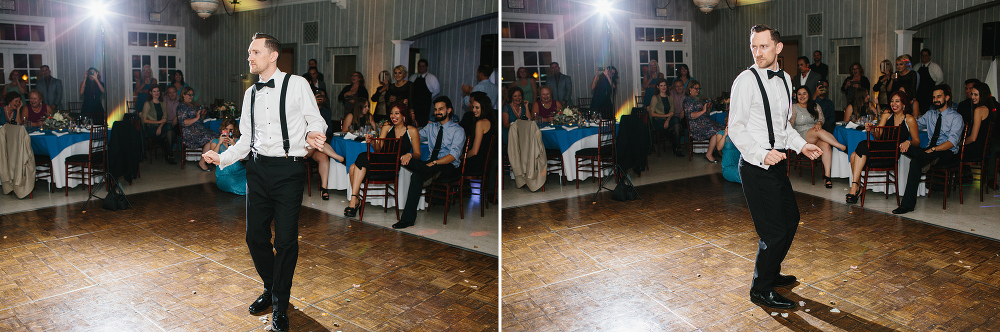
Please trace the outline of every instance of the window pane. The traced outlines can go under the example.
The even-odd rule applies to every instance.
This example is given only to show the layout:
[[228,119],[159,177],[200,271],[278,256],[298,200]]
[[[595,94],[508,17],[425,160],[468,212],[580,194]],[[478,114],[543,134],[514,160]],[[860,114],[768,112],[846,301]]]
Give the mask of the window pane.
[[142,58],[142,64],[143,66],[147,65],[151,65],[151,56],[147,55],[143,55]]
[[174,34],[170,34],[169,36],[168,34],[169,43],[170,47],[176,47],[177,42],[176,41],[176,35]]
[[664,63],[670,63],[674,62],[674,53],[670,51],[667,51],[663,54],[665,55],[664,59]]
[[657,50],[650,50],[649,59],[651,60],[655,60],[658,62],[660,61]]
[[34,41],[44,42],[45,40],[44,26],[33,26],[35,25],[31,26],[31,40]]
[[27,54],[13,54],[14,68],[27,68],[28,66],[28,59]]
[[170,68],[176,68],[176,57],[174,56],[168,56],[167,59],[167,67]]
[[148,45],[151,47],[157,47],[162,46],[159,44],[159,40],[156,33],[151,33],[149,34],[149,38]]
[[645,30],[642,28],[640,27],[635,29],[635,41],[643,41],[645,40],[644,33]]
[[15,31],[15,29],[13,24],[0,24],[0,39],[5,40],[16,40]]
[[523,53],[524,59],[524,65],[527,66],[537,66],[538,62],[537,59],[537,54],[534,52],[525,52]]
[[158,59],[158,67],[161,68],[166,68],[167,66],[167,57],[165,56],[159,56]]
[[503,66],[512,66],[514,65],[514,61],[513,52],[511,51],[503,51],[502,54],[502,62]]
[[166,34],[158,34],[159,46],[162,47],[168,47],[169,45],[168,40],[169,42],[169,36]]
[[503,67],[501,73],[501,81],[505,83],[513,82],[514,72],[514,67]]
[[129,42],[129,46],[138,46],[138,33],[136,32],[129,32],[128,34]]
[[29,84],[36,84],[37,79],[40,74],[40,71],[38,70],[29,70]]
[[357,70],[356,61],[356,55],[335,55],[334,60],[335,67],[334,72],[335,84],[349,84],[351,75]]
[[538,23],[526,23],[524,24],[525,28],[525,38],[530,39],[539,39],[539,30]]
[[162,82],[168,82],[167,69],[160,69],[159,72],[159,81]]
[[681,29],[675,29],[674,33],[675,41],[678,42],[683,42],[683,30]]
[[544,23],[540,24],[540,38],[543,39],[554,39],[554,29],[553,24],[547,23]]
[[140,32],[139,34],[138,32],[138,46],[145,47],[148,45],[147,38],[148,40],[148,34],[144,32]]
[[31,40],[30,35],[30,26],[28,25],[15,25],[16,33],[16,40],[21,41],[29,41]]
[[648,63],[649,56],[648,55],[648,51],[642,50],[640,52],[640,57],[639,62],[642,63]]
[[675,76],[675,68],[674,64],[670,64],[666,66],[665,74],[671,76]]
[[502,22],[502,38],[510,38],[510,30],[509,23],[507,22]]
[[133,55],[132,58],[132,63],[131,68],[140,68],[141,66],[141,57],[138,55]]
[[658,28],[654,30],[655,32],[654,41],[658,42],[662,42],[664,39],[664,29],[660,28]]
[[552,61],[552,56],[551,52],[539,52],[539,65],[544,66],[548,66]]
[[645,41],[654,41],[654,34],[655,36],[654,29],[652,28],[646,28],[645,31]]
[[684,62],[683,53],[683,51],[675,51],[674,54],[674,62]]
[[521,39],[525,38],[524,24],[519,22],[511,22],[510,25],[511,25],[512,33],[512,38],[517,38]]
[[538,67],[539,78],[538,79],[540,84],[546,82],[547,80],[547,73],[548,67],[546,66],[542,66],[544,67]]
[[29,62],[30,68],[39,68],[43,63],[41,54],[31,54],[29,57]]

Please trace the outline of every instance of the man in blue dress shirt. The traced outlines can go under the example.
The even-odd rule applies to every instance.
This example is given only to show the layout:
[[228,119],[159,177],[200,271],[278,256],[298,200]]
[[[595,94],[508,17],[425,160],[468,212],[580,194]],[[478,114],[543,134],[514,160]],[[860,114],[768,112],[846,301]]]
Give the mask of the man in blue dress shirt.
[[916,203],[916,193],[924,167],[936,160],[940,163],[957,162],[958,145],[964,124],[961,116],[955,109],[951,99],[951,89],[946,83],[934,87],[932,94],[934,111],[929,111],[917,120],[920,130],[926,129],[929,135],[929,144],[926,149],[911,149],[906,152],[907,156],[911,158],[909,174],[907,176],[907,184],[899,207],[891,212],[895,214],[903,214],[913,211]]

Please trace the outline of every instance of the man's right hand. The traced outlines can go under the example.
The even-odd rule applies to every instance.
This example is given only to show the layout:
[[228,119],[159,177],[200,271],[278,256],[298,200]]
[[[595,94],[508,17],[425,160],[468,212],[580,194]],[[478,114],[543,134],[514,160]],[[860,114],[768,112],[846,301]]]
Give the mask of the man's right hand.
[[203,154],[202,156],[206,162],[211,164],[220,165],[220,158],[219,154],[215,151],[213,150],[209,150],[209,151]]
[[765,165],[774,165],[787,158],[786,153],[782,153],[777,150],[771,149],[765,157],[764,162]]

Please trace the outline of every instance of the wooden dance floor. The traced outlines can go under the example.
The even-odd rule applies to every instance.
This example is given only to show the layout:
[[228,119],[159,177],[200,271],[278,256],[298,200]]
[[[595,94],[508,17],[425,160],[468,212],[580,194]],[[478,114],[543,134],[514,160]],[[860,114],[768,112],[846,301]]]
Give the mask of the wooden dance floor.
[[[85,212],[81,212],[82,203],[0,216],[0,331],[261,331],[267,325],[259,319],[268,315],[254,316],[247,313],[247,307],[263,290],[245,245],[244,198],[219,191],[212,183],[128,196],[136,209],[116,212],[105,211],[93,203]],[[497,329],[498,259],[381,227],[372,226],[304,207],[300,216],[300,251],[294,279],[289,313],[292,331],[396,331],[400,330],[457,331],[492,331]]]
[[[797,193],[802,220],[781,272],[798,276],[800,283],[777,291],[803,305],[793,310],[772,309],[751,304],[748,296],[757,240],[740,186],[723,180],[720,173],[637,188],[643,200],[625,203],[613,201],[605,194],[593,206],[588,195],[503,210],[502,275],[502,314],[504,331],[777,331],[781,330],[802,331],[996,331],[1000,325],[1000,242]],[[868,200],[885,199],[879,195],[869,195]],[[931,198],[941,200],[939,192]]]

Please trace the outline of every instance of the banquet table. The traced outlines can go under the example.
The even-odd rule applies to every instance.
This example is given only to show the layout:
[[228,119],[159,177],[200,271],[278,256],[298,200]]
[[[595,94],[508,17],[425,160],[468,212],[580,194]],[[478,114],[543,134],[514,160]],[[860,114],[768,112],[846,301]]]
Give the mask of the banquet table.
[[[67,181],[65,175],[66,170],[65,159],[70,156],[80,154],[88,154],[90,133],[67,133],[58,135],[50,131],[37,131],[29,134],[34,154],[49,155],[52,161],[52,171],[53,183],[58,189],[67,186]],[[74,187],[82,182],[77,179],[68,182],[69,187]]]
[[[597,126],[576,128],[567,131],[565,126],[559,126],[557,127],[545,127],[541,129],[543,143],[546,149],[557,149],[562,152],[563,160],[563,169],[567,181],[576,180],[576,172],[575,155],[580,149],[597,147],[598,143],[598,135],[599,129]],[[590,171],[581,175],[581,180],[590,177]]]
[[[363,141],[355,141],[352,139],[345,139],[342,137],[333,137],[330,144],[334,151],[345,158],[345,163],[341,163],[331,158],[328,179],[328,189],[335,190],[346,190],[346,194],[348,201],[354,193],[351,191],[351,187],[348,175],[348,171],[350,167],[356,160],[359,154],[367,151],[367,144]],[[397,185],[398,203],[404,207],[407,200],[408,188],[412,173],[408,170],[401,167],[400,170]],[[382,197],[377,197],[369,196],[368,201],[373,205],[393,207],[393,202],[384,203]],[[430,150],[426,142],[421,142],[421,155],[425,160],[430,154]],[[418,209],[423,209],[427,206],[422,195],[418,204]],[[378,188],[383,187],[380,185],[374,185],[369,188]]]
[[[851,170],[849,157],[859,143],[867,139],[867,132],[857,129],[848,129],[844,126],[836,126],[833,135],[839,142],[847,147],[847,152],[834,148],[832,150],[831,177],[836,178],[846,178],[851,182],[855,181]],[[901,154],[898,165],[898,171],[897,178],[899,190],[904,190],[907,182],[907,175],[909,172],[910,158]],[[873,172],[869,177],[870,181],[884,181],[884,172]],[[926,148],[928,142],[926,130],[919,133],[922,148]],[[876,192],[885,192],[886,186],[883,184],[874,184],[868,188]],[[924,183],[921,183],[917,190],[918,196],[925,196],[927,191]],[[888,186],[888,194],[895,193],[895,188],[892,186]]]

